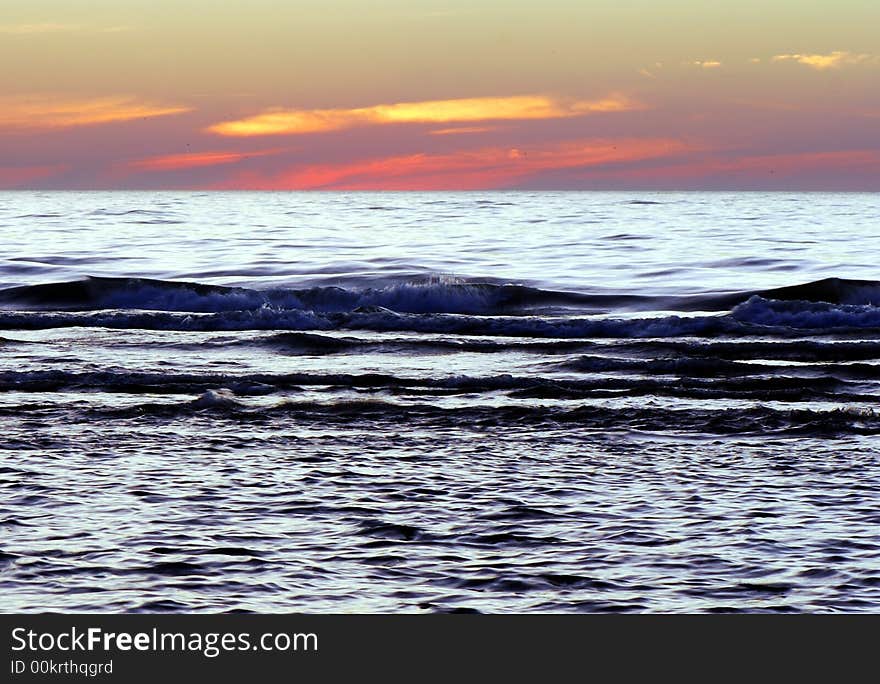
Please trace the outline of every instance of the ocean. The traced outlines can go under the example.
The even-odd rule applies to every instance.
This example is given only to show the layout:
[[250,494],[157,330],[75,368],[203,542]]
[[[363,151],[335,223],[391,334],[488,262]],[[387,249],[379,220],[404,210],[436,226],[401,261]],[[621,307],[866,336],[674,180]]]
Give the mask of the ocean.
[[0,192],[0,609],[5,612],[75,611],[116,612],[877,612],[880,608],[880,199],[877,193],[499,192],[461,193]]

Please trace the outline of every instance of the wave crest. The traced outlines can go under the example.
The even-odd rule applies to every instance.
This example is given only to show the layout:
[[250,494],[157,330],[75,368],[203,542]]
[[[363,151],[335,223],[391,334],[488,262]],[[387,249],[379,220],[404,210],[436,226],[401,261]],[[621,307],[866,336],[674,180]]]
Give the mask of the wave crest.
[[[552,291],[521,285],[441,279],[400,282],[382,287],[348,288],[334,286],[261,290],[196,283],[130,278],[90,278],[79,281],[18,287],[0,291],[0,329],[41,329],[70,326],[206,331],[247,330],[321,331],[337,329],[548,338],[653,338],[761,335],[794,336],[798,331],[823,332],[880,328],[880,282],[832,279],[760,292],[664,297],[618,293],[583,294]],[[631,309],[651,309],[666,315],[633,318],[596,316]],[[678,315],[677,311],[696,311],[703,315]]]

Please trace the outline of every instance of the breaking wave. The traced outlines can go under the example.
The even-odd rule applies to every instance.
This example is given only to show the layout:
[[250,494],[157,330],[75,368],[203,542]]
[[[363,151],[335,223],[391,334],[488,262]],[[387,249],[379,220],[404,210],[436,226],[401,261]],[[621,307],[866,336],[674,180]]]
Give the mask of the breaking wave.
[[[434,279],[418,282],[404,282],[377,288],[323,287],[261,290],[196,283],[130,278],[90,278],[78,281],[17,287],[0,291],[0,328],[40,329],[73,326],[205,331],[274,329],[294,331],[339,329],[571,338],[576,337],[607,337],[630,338],[766,334],[784,335],[793,330],[834,331],[880,327],[880,282],[830,279],[766,291],[668,297],[614,293],[567,293],[519,285]],[[637,318],[612,316],[636,309],[664,310],[668,315]],[[728,312],[722,315],[680,315],[676,311]]]
[[757,298],[770,301],[807,302],[852,306],[880,306],[880,282],[831,278],[794,286],[767,290],[671,296],[597,290],[583,293],[541,289],[524,285],[440,277],[394,282],[381,287],[331,286],[292,288],[255,289],[190,282],[137,278],[112,278],[90,277],[82,280],[15,287],[0,290],[0,305],[6,309],[73,311],[122,310],[204,313],[251,311],[267,308],[278,310],[305,310],[322,313],[351,311],[366,307],[380,307],[401,313],[453,313],[483,315],[515,315],[555,309],[587,313],[648,310],[687,311],[723,311]]

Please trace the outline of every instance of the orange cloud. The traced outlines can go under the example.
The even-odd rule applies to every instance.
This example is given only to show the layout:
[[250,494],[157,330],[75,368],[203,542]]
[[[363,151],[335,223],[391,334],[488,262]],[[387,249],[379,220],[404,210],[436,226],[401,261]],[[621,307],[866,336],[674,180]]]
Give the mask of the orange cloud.
[[826,175],[830,173],[858,172],[866,177],[880,177],[880,150],[844,150],[825,152],[812,152],[764,155],[750,155],[732,158],[705,158],[672,165],[664,165],[647,168],[619,170],[613,169],[587,170],[587,176],[625,181],[646,180],[662,181],[674,186],[676,180],[687,181],[693,179],[722,178],[726,176],[738,183],[749,177],[764,179],[770,176],[783,179],[819,171]]
[[206,130],[224,136],[288,135],[333,131],[368,125],[413,123],[442,123],[565,118],[600,112],[617,112],[644,109],[642,105],[621,94],[613,94],[598,100],[564,100],[541,96],[519,96],[490,98],[472,98],[385,104],[353,109],[332,109],[296,110],[274,109],[243,119],[219,123],[211,126]]
[[54,96],[32,96],[0,96],[0,132],[4,129],[19,130],[46,129],[58,129],[116,122],[175,114],[191,111],[189,107],[159,105],[140,101],[130,96],[114,96],[86,99],[73,99]]
[[596,140],[567,142],[543,148],[487,148],[435,155],[417,154],[359,161],[351,163],[315,165],[297,168],[269,178],[250,173],[237,176],[220,186],[227,189],[327,189],[350,190],[434,190],[485,189],[506,187],[524,178],[544,171],[670,156],[695,148],[676,140],[662,139],[625,139],[621,140]]
[[469,134],[488,132],[495,130],[497,130],[497,127],[488,126],[484,127],[453,127],[428,131],[430,135],[446,135]]
[[0,167],[0,188],[18,188],[25,187],[30,183],[35,180],[55,175],[68,169],[65,165],[51,165],[49,166],[13,167]]
[[857,54],[845,51],[835,51],[827,54],[780,54],[772,57],[772,61],[776,62],[783,61],[792,61],[819,70],[838,68],[845,65],[851,65],[867,63],[878,63],[878,57],[866,54]]
[[149,171],[167,171],[235,163],[251,157],[258,157],[276,154],[281,150],[268,150],[255,152],[226,152],[218,151],[174,154],[170,155],[153,157],[130,162],[128,166],[135,169]]

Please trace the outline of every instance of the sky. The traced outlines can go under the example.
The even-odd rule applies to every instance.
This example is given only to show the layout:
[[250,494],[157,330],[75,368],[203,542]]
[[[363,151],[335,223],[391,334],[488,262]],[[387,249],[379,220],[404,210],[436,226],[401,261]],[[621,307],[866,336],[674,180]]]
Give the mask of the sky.
[[369,0],[0,0],[0,188],[58,189],[463,190],[504,189],[696,189],[880,191],[880,3],[875,0],[742,0],[738,2],[679,0]]

